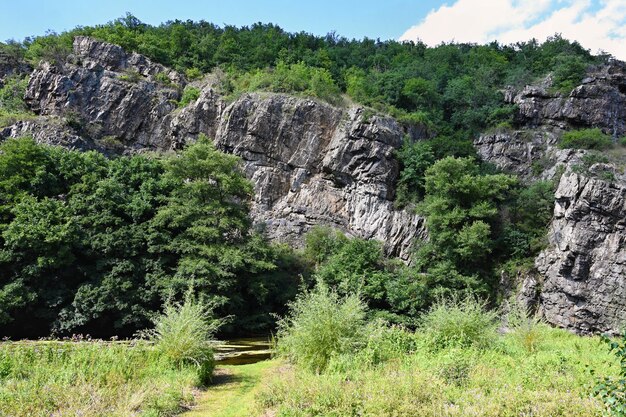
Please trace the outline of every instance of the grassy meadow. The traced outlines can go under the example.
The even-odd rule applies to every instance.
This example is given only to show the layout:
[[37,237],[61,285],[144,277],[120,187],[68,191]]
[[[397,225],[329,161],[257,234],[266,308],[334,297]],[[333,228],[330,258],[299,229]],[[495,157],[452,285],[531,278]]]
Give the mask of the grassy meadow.
[[39,341],[35,342],[4,342],[0,344],[0,417],[100,416],[168,416],[177,414],[184,405],[193,401],[192,389],[199,384],[198,375],[193,367],[173,367],[164,354],[160,353],[154,346],[145,342],[128,343],[93,341]]

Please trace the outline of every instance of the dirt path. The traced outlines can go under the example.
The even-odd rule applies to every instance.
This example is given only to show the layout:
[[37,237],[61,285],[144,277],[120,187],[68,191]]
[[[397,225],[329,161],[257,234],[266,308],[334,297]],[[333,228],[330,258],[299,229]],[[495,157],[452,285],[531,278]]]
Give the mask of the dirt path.
[[197,397],[197,405],[190,410],[179,417],[250,417],[254,407],[254,397],[256,393],[262,386],[262,382],[267,375],[277,369],[281,363],[277,360],[268,360],[246,365],[218,366],[215,371],[213,383]]

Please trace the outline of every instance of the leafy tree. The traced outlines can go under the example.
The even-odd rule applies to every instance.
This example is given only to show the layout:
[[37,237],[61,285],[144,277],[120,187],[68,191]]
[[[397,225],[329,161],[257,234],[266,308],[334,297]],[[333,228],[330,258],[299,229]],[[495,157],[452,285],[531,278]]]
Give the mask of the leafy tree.
[[397,185],[397,190],[396,203],[400,205],[421,200],[424,196],[425,188],[425,175],[426,171],[435,161],[433,150],[429,142],[419,141],[412,143],[406,140],[403,145],[398,154],[402,167]]
[[299,283],[298,273],[306,274],[306,263],[283,247],[272,247],[260,234],[251,232],[247,208],[252,187],[239,170],[237,158],[219,152],[204,137],[177,156],[166,159],[145,155],[108,159],[95,152],[80,152],[38,145],[31,139],[10,139],[0,145],[0,196],[1,200],[0,235],[0,332],[15,337],[37,337],[55,333],[83,332],[98,336],[129,335],[150,324],[150,318],[166,299],[180,298],[191,286],[201,298],[221,306],[215,314],[234,317],[230,328],[258,331],[272,326],[271,314],[283,311],[288,301],[294,297]]
[[429,234],[429,243],[422,248],[420,256],[428,261],[421,260],[430,275],[442,275],[455,282],[465,281],[472,285],[475,279],[470,277],[476,274],[484,278],[488,276],[488,270],[491,263],[489,257],[495,246],[494,226],[497,224],[499,204],[506,199],[510,189],[516,184],[516,180],[510,176],[502,174],[483,175],[478,164],[471,158],[458,158],[448,157],[438,161],[426,171],[425,187],[426,197],[418,207],[418,211],[425,216]]

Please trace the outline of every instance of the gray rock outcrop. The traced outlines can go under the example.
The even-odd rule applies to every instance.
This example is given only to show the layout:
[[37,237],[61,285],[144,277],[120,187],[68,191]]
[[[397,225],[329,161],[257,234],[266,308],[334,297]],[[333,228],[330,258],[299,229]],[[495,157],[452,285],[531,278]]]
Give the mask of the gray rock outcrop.
[[626,186],[586,177],[570,172],[562,176],[555,195],[556,201],[554,216],[549,233],[549,247],[536,258],[536,267],[543,277],[540,295],[540,304],[543,315],[549,322],[580,333],[601,332],[618,332],[626,323]]
[[626,325],[626,177],[622,170],[613,163],[597,163],[587,166],[584,157],[589,151],[558,148],[557,143],[565,130],[582,127],[597,127],[616,138],[626,133],[626,64],[615,61],[589,72],[587,78],[566,97],[549,92],[549,83],[539,86],[528,86],[519,92],[508,90],[505,94],[505,100],[518,106],[517,130],[505,130],[481,135],[473,142],[482,158],[509,172],[515,173],[528,182],[540,179],[555,179],[558,183],[555,198],[554,216],[549,227],[549,245],[535,260],[536,269],[520,280],[517,297],[524,305],[535,306],[549,323],[580,333],[605,332],[615,333]]
[[392,118],[373,116],[366,119],[359,108],[340,108],[309,99],[276,94],[246,94],[230,104],[224,101],[209,81],[194,83],[200,96],[182,109],[177,106],[186,82],[182,76],[135,53],[129,54],[120,47],[85,37],[77,37],[74,42],[74,53],[63,66],[42,63],[32,74],[25,98],[29,106],[40,118],[35,122],[21,122],[0,132],[0,137],[15,137],[28,134],[43,142],[83,149],[98,149],[105,152],[137,152],[145,150],[165,151],[180,148],[203,133],[213,138],[218,149],[241,156],[244,172],[256,187],[251,216],[257,224],[262,224],[271,238],[296,245],[301,245],[304,233],[317,224],[330,225],[351,235],[383,241],[386,252],[408,260],[413,240],[425,237],[423,219],[412,213],[393,208],[394,185],[399,173],[399,164],[393,154],[401,145],[405,133],[400,125]]

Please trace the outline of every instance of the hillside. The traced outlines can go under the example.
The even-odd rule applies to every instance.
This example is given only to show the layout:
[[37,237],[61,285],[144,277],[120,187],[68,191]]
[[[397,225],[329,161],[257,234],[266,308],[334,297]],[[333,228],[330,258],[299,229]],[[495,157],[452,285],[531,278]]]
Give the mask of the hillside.
[[[561,147],[563,133],[596,127],[613,143],[625,134],[625,64],[605,57],[594,57],[575,44],[556,37],[542,45],[533,42],[509,46],[445,45],[432,49],[419,44],[379,43],[288,34],[273,25],[223,29],[203,23],[170,22],[159,27],[145,26],[130,16],[109,24],[3,46],[2,80],[6,92],[25,87],[22,103],[19,94],[5,98],[2,139],[32,136],[37,142],[85,151],[94,149],[108,156],[176,152],[206,134],[219,150],[241,157],[241,170],[255,187],[249,212],[255,226],[270,241],[287,243],[294,248],[306,247],[306,234],[320,224],[360,239],[381,241],[386,256],[400,258],[410,271],[400,273],[380,257],[356,267],[388,274],[424,294],[395,296],[389,284],[367,284],[386,287],[366,295],[371,305],[385,312],[394,297],[411,303],[390,313],[408,324],[440,294],[466,290],[496,300],[514,292],[524,304],[536,308],[550,323],[579,332],[617,331],[624,318],[624,181],[622,147],[611,143],[599,151]],[[451,183],[446,192],[434,175],[448,175],[449,181],[470,180],[471,191]],[[199,53],[206,40],[215,38],[214,53]],[[236,39],[238,52],[225,53],[228,37]],[[95,38],[117,40],[130,50]],[[455,200],[454,193],[470,193]],[[10,276],[1,285],[11,285]]]

